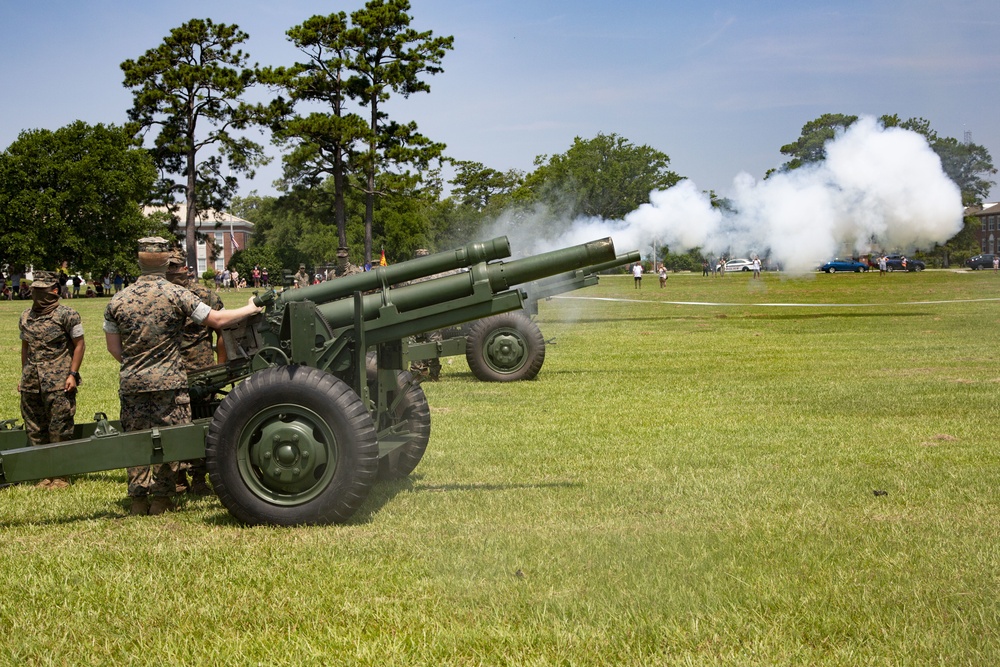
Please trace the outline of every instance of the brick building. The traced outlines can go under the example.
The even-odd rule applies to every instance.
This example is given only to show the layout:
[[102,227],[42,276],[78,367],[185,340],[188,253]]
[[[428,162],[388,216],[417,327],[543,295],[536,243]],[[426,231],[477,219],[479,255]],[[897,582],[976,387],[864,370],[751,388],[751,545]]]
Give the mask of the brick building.
[[982,208],[970,208],[965,211],[965,215],[978,217],[981,224],[978,233],[980,252],[994,254],[1000,251],[1000,203],[985,203]]
[[[228,213],[211,210],[200,211],[197,220],[197,233],[205,238],[199,238],[197,245],[198,275],[203,274],[210,265],[216,272],[221,272],[235,252],[246,248],[254,229],[253,223]],[[177,235],[183,240],[186,227],[186,205],[178,205],[176,215],[180,221],[177,227]],[[144,215],[166,211],[164,207],[145,207]]]

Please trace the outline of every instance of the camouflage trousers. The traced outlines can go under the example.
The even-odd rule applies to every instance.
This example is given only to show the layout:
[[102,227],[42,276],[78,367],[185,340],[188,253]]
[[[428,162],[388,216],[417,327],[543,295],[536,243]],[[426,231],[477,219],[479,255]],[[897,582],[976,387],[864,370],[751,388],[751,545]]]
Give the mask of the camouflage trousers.
[[58,391],[38,393],[21,392],[20,397],[21,414],[29,442],[32,446],[63,441],[72,439],[76,406],[76,392],[69,393],[59,390]]
[[[429,379],[433,381],[439,380],[441,371],[441,363],[439,357],[435,357],[430,359],[416,360],[412,361],[410,365],[410,370],[413,375],[422,379]],[[443,340],[443,333],[439,330],[435,330],[415,335],[412,339],[416,342],[439,342]]]
[[[190,398],[187,389],[120,394],[121,410],[121,423],[124,431],[144,430],[156,427],[185,424],[191,422]],[[128,493],[129,497],[154,496],[166,496],[175,494],[178,464],[174,462],[147,466],[128,467]]]

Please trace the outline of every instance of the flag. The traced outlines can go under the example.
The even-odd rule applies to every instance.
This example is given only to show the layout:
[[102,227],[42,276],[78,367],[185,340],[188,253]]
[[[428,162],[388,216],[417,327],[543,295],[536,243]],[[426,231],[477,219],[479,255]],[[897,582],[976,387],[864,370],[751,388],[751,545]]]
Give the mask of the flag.
[[231,239],[231,243],[232,245],[235,249],[237,251],[241,250],[241,249],[237,241],[233,231],[230,232]]
[[381,256],[379,264],[381,266],[387,266],[387,262],[385,254],[384,247],[381,251]]

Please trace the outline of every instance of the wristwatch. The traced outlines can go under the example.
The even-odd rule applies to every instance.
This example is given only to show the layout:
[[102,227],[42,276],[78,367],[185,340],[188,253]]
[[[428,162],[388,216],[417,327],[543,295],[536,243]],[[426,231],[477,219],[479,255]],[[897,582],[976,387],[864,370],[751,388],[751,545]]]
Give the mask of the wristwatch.
[[81,384],[82,381],[79,372],[73,371],[69,372],[69,376],[72,376],[76,382],[77,385]]

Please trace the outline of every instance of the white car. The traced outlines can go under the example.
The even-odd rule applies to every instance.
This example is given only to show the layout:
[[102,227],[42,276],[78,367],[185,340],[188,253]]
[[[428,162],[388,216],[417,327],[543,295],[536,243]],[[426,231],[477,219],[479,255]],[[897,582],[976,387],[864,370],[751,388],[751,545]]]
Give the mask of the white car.
[[753,262],[750,260],[742,258],[727,260],[725,267],[725,272],[746,271],[748,272],[753,270]]

